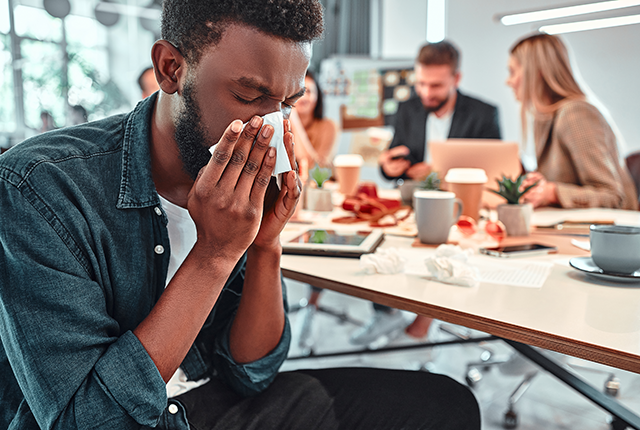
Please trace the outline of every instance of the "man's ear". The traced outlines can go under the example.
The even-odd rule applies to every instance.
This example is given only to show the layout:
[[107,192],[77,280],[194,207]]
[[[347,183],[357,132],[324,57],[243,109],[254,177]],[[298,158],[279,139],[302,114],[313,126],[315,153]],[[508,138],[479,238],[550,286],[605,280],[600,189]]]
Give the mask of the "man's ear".
[[169,42],[165,40],[159,40],[154,43],[151,51],[151,55],[156,79],[162,91],[168,94],[172,94],[181,91],[180,81],[183,80],[186,70],[186,64],[184,58],[178,49]]
[[459,71],[457,71],[454,76],[455,82],[455,88],[458,88],[461,77],[461,72]]

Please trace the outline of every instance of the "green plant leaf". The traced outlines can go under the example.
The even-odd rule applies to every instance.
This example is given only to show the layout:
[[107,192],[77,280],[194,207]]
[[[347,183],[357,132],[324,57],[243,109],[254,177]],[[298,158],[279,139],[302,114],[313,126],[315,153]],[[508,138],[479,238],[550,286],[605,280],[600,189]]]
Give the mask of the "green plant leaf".
[[430,190],[439,190],[441,182],[438,176],[437,172],[431,172],[424,181],[423,181],[419,184],[419,188],[421,189]]
[[310,172],[310,176],[316,183],[318,188],[322,188],[324,183],[331,175],[331,169],[327,168],[321,168],[316,164],[314,168]]
[[499,187],[498,191],[490,189],[493,192],[505,198],[508,204],[519,204],[521,197],[538,183],[529,186],[522,190],[520,189],[525,178],[525,175],[521,175],[515,180],[502,175],[502,180],[496,179]]

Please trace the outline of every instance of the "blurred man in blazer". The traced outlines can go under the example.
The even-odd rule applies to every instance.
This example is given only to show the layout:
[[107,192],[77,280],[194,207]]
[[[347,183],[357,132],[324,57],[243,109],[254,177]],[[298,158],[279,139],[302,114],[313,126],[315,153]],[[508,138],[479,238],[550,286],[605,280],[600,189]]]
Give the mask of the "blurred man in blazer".
[[379,158],[382,175],[388,180],[407,179],[424,179],[430,172],[428,156],[428,142],[434,140],[445,140],[449,138],[478,138],[497,139],[501,138],[497,107],[463,94],[457,89],[461,76],[459,68],[459,51],[448,41],[424,44],[417,57],[415,67],[415,90],[418,95],[400,104],[396,116],[394,137],[388,150],[384,151]]
[[[431,171],[430,161],[428,157],[428,141],[443,140],[450,138],[478,138],[501,139],[497,107],[461,93],[458,89],[461,76],[459,68],[460,52],[448,41],[425,44],[420,50],[415,63],[415,89],[417,96],[399,104],[396,116],[394,137],[389,148],[380,155],[379,160],[381,173],[387,180],[424,180]],[[354,332],[350,340],[355,345],[369,345],[383,336],[392,334],[404,328],[408,335],[418,338],[426,337],[432,320],[428,318],[419,316],[408,326],[402,314],[397,310],[374,303],[375,315],[368,324]]]

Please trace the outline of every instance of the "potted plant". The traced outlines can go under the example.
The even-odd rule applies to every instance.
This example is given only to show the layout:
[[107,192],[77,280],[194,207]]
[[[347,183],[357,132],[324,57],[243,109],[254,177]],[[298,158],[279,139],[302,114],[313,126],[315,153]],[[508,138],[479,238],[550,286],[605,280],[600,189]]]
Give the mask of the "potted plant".
[[306,190],[306,209],[313,211],[332,211],[333,209],[331,190],[323,188],[324,183],[331,175],[331,170],[327,168],[322,168],[317,165],[309,172],[310,174],[311,183]]
[[406,180],[401,183],[398,180],[402,204],[413,206],[413,193],[416,189],[429,190],[440,190],[440,182],[437,172],[431,172],[423,181],[410,180]]
[[528,236],[530,229],[530,222],[533,211],[533,207],[531,203],[520,203],[521,198],[531,189],[538,184],[536,183],[522,189],[522,184],[526,175],[520,175],[515,181],[503,175],[502,180],[496,180],[499,186],[498,190],[489,189],[495,193],[506,199],[507,203],[503,204],[497,206],[497,210],[498,220],[504,224],[508,236]]

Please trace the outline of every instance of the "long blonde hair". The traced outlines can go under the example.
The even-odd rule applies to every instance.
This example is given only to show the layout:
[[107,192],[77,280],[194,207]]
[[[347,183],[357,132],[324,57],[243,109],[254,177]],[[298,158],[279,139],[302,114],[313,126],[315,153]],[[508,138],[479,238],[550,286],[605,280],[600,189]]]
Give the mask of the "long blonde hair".
[[521,86],[522,86],[522,96],[521,117],[523,129],[523,134],[526,133],[526,113],[530,112],[537,116],[547,117],[552,116],[566,101],[578,99],[584,100],[585,96],[575,79],[572,72],[568,52],[562,41],[556,36],[541,33],[522,38],[510,49],[510,53],[521,66],[523,70]]

